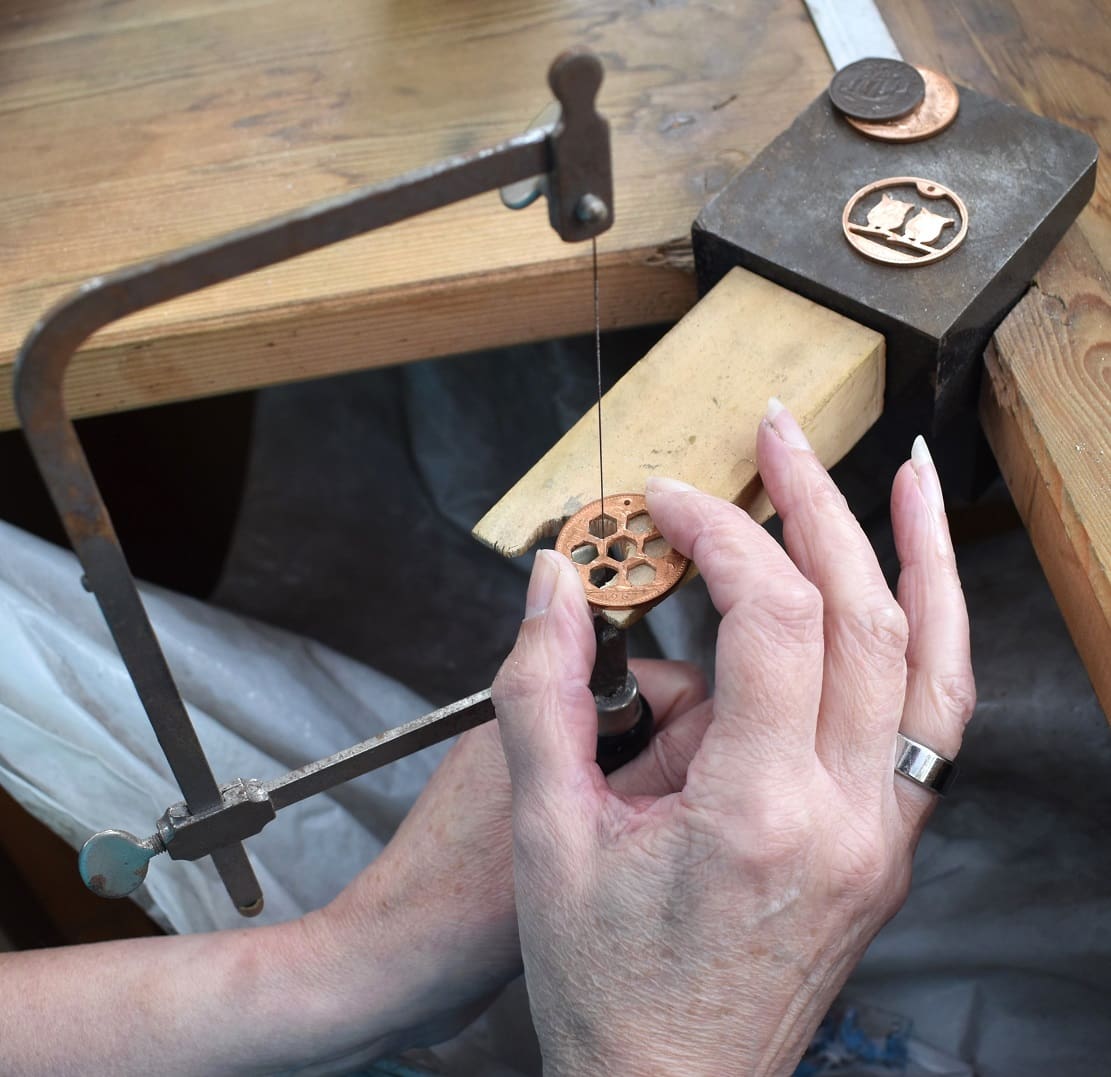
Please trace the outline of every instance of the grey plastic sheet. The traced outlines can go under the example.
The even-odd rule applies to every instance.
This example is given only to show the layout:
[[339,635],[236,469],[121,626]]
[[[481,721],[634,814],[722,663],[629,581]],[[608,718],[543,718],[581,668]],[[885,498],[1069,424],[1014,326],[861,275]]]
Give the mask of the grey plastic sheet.
[[[146,838],[166,806],[182,799],[94,600],[79,586],[80,569],[73,555],[0,522],[0,781],[22,805],[76,847],[95,830],[117,827]],[[143,587],[143,597],[195,726],[220,782],[236,777],[270,778],[427,711],[424,701],[403,686],[319,644],[177,595]],[[282,921],[325,903],[379,851],[422,787],[444,748],[416,755],[331,793],[291,806],[250,843],[250,852],[266,896],[266,907],[258,922]],[[137,898],[159,923],[180,933],[242,925],[208,859],[192,863],[155,859]]]
[[[149,609],[218,777],[273,775],[408,718],[487,685],[512,642],[523,605],[526,572],[474,544],[468,528],[591,402],[592,343],[577,340],[260,392],[247,489],[223,579],[210,606],[146,588]],[[980,702],[961,754],[962,777],[924,835],[907,906],[878,937],[846,989],[846,997],[911,1020],[921,1073],[1015,1077],[1106,1073],[1111,1051],[1111,736],[1024,533],[1015,530],[959,548],[960,566],[970,609]],[[73,557],[0,524],[0,782],[73,844],[95,829],[116,825],[143,835],[177,794],[91,597],[81,590]],[[267,892],[267,919],[281,919],[324,903],[376,854],[437,761],[435,749],[284,812],[248,845]],[[523,986],[517,983],[466,1035],[420,1058],[447,1073],[501,1077],[539,1072]],[[143,899],[159,920],[183,932],[242,923],[206,866],[155,861]],[[633,640],[634,650],[711,664],[716,618],[697,582],[653,612]],[[890,574],[895,565],[886,514],[887,485],[896,463],[866,444],[837,473]],[[644,349],[641,339],[614,357],[618,368]]]

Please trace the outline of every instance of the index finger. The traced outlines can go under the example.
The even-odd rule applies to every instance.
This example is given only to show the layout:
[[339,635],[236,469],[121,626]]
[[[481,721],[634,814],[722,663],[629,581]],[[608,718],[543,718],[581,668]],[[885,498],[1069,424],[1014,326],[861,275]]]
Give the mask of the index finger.
[[815,765],[815,739],[822,670],[822,599],[817,589],[805,579],[775,540],[738,507],[676,481],[652,478],[647,483],[648,510],[666,540],[698,565],[722,621],[718,635],[713,720],[688,771],[687,796],[697,793],[733,801],[755,786],[794,784]]

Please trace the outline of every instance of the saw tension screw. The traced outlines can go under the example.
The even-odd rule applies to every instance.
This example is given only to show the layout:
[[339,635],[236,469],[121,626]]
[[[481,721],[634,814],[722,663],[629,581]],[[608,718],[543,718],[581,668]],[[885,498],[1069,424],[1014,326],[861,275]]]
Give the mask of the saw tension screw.
[[601,198],[589,192],[580,198],[575,207],[575,216],[581,222],[589,224],[597,224],[607,221],[609,217],[609,208]]

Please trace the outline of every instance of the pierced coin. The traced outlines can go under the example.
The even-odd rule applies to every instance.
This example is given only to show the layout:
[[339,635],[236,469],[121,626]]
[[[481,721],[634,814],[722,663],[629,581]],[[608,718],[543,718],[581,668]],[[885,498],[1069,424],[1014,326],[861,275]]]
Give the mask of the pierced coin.
[[[900,176],[875,181],[858,190],[845,205],[842,217],[842,229],[849,243],[860,253],[871,260],[892,265],[907,266],[931,264],[951,254],[962,244],[968,231],[969,215],[964,203],[953,191],[936,181],[915,177]],[[935,246],[944,236],[952,237],[942,246]]]
[[589,604],[596,609],[631,610],[653,606],[683,579],[690,564],[689,560],[673,549],[656,528],[647,511],[645,496],[634,494],[606,495],[603,518],[601,500],[586,506],[566,521],[556,540],[556,550],[571,559],[580,574]]
[[907,115],[921,103],[925,94],[925,81],[915,67],[902,61],[878,58],[868,58],[849,64],[834,75],[829,88],[829,95],[835,107],[847,116],[871,122],[893,120]]

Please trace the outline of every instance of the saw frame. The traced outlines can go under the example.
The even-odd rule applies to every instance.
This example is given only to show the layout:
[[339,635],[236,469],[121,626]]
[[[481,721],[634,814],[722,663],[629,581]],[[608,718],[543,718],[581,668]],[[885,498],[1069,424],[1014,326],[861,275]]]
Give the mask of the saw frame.
[[257,915],[263,908],[261,888],[241,842],[269,823],[279,809],[493,718],[488,690],[268,782],[240,779],[218,785],[165,658],[64,401],[66,367],[91,334],[130,314],[476,195],[534,179],[547,200],[550,225],[565,242],[581,242],[606,231],[614,220],[609,125],[594,107],[604,73],[600,61],[588,50],[568,50],[553,61],[547,79],[560,107],[559,119],[487,149],[453,158],[87,281],[39,320],[22,346],[15,367],[13,398],[31,452],[83,569],[82,585],[94,594],[184,799],[167,810],[147,840],[113,829],[93,836],[81,851],[78,864],[87,886],[103,896],[124,897],[144,881],[149,860],[164,850],[174,859],[197,859],[210,854],[230,897],[242,915]]

